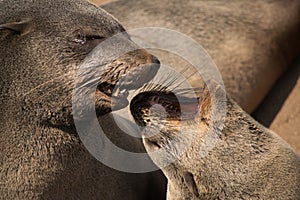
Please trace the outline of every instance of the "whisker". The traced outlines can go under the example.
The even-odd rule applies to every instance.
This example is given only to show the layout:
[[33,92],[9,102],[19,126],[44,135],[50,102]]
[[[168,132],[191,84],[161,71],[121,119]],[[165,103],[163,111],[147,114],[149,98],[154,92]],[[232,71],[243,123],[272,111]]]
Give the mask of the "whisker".
[[65,83],[64,84],[64,85],[61,85],[61,83],[56,87],[49,87],[51,88],[50,91],[48,87],[47,90],[47,92],[39,97],[40,98],[35,99],[34,102],[37,102],[43,99],[48,95],[51,93],[55,92],[53,91],[58,91],[56,90],[63,88],[61,87],[65,87],[65,84],[67,84],[73,82],[73,80],[69,80],[69,82]]
[[25,97],[33,92],[46,85],[50,83],[52,83],[56,80],[63,78],[71,74],[71,72],[69,72],[67,73],[62,75],[54,78],[39,85],[33,88],[26,93],[22,95],[24,96],[22,97]]
[[[183,84],[183,83],[194,75],[194,73],[190,72],[192,73],[188,75],[190,76],[185,77],[185,80],[183,80],[173,87],[177,88]],[[182,71],[182,76],[188,69],[188,67],[185,67],[187,68]]]

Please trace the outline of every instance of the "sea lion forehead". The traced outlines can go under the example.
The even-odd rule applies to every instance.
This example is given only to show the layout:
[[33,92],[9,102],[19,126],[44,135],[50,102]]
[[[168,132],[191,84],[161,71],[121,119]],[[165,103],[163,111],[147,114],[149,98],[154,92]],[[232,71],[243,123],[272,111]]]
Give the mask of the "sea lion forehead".
[[[71,10],[75,8],[79,9],[85,7],[86,7],[86,9],[91,9],[91,6],[92,7],[97,8],[96,6],[92,4],[85,0],[63,0],[65,1],[57,0],[20,0],[13,3],[9,0],[0,0],[0,3],[2,10],[9,14],[14,14],[12,13],[8,13],[8,11],[12,11],[13,10],[16,12],[24,10],[29,10],[30,8],[32,12],[38,11],[40,10],[47,11],[52,10],[52,11],[64,9],[62,10]],[[47,13],[42,13],[42,11],[41,12],[42,14],[46,14]]]
[[124,29],[120,23],[112,16],[108,13],[102,9],[84,0],[66,0],[62,1],[56,0],[22,0],[18,1],[12,5],[8,0],[0,1],[1,11],[5,11],[0,13],[0,24],[4,24],[9,22],[20,21],[24,19],[24,18],[32,20],[32,24],[46,28],[48,23],[53,28],[58,25],[61,30],[64,26],[67,29],[72,30],[73,24],[79,25],[81,22],[83,27],[89,27],[94,30],[99,30],[101,26],[101,31],[104,35],[103,36],[115,34],[124,31]]

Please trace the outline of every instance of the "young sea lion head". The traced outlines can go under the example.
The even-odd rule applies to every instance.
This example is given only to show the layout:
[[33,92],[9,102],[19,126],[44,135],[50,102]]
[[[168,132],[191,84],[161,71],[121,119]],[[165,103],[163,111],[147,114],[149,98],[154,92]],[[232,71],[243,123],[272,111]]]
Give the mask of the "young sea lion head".
[[[143,142],[147,151],[154,162],[161,167],[168,180],[167,199],[216,199],[220,197],[227,199],[234,199],[238,197],[255,198],[275,197],[273,189],[261,187],[268,184],[272,180],[276,180],[277,193],[282,195],[282,180],[289,180],[282,177],[298,177],[299,158],[288,145],[272,132],[255,121],[238,106],[234,101],[227,97],[222,86],[211,80],[203,90],[200,98],[196,100],[177,97],[170,91],[149,90],[136,95],[131,102],[130,107],[133,118],[142,128]],[[291,196],[298,196],[298,191],[299,180],[287,182]],[[239,183],[237,188],[235,183]]]
[[210,130],[217,131],[216,127],[221,118],[217,114],[222,110],[213,110],[223,105],[221,101],[225,96],[225,92],[219,84],[214,81],[210,81],[202,90],[201,97],[193,98],[177,95],[173,92],[166,89],[159,89],[156,87],[140,93],[133,98],[130,104],[131,114],[138,125],[142,127],[143,142],[146,149],[152,159],[163,171],[169,181],[168,195],[171,191],[173,197],[181,199],[191,199],[199,197],[199,189],[196,185],[194,175],[198,168],[194,166],[201,166],[205,161],[200,157],[201,148],[206,138],[211,134]]
[[[96,112],[101,115],[107,113],[112,109],[118,109],[127,105],[126,96],[126,90],[123,94],[113,95],[112,91],[122,75],[129,73],[142,76],[147,75],[144,81],[148,81],[156,72],[160,63],[155,57],[138,47],[132,42],[122,26],[118,21],[105,11],[85,1],[75,0],[60,1],[56,0],[45,1],[23,0],[12,4],[9,0],[0,1],[1,10],[6,11],[0,14],[0,43],[1,47],[0,54],[2,58],[1,63],[1,79],[6,81],[1,85],[6,85],[11,98],[21,99],[22,97],[37,104],[47,104],[53,112],[58,113],[66,103],[66,99],[70,102],[72,90],[81,80],[88,81],[94,87]],[[79,67],[89,53],[94,65],[84,71],[84,75],[77,76]],[[111,53],[115,49],[126,48],[131,50],[112,60],[108,57],[112,54],[99,52],[104,49],[110,49]],[[98,50],[94,50],[98,45],[116,34],[121,34],[119,38],[107,42]],[[126,87],[130,89],[144,84],[128,79]],[[6,77],[14,77],[9,79]]]
[[141,92],[133,98],[130,104],[131,113],[137,124],[143,128],[142,132],[144,144],[148,152],[151,152],[163,149],[168,153],[165,156],[161,155],[153,159],[158,159],[158,162],[167,162],[173,159],[177,160],[181,158],[186,150],[197,140],[202,139],[206,136],[211,124],[216,123],[220,120],[213,109],[213,104],[219,106],[223,104],[220,101],[225,94],[223,89],[216,82],[212,82],[202,90],[201,98],[193,98],[176,95],[172,92],[164,89],[160,90],[158,89]]

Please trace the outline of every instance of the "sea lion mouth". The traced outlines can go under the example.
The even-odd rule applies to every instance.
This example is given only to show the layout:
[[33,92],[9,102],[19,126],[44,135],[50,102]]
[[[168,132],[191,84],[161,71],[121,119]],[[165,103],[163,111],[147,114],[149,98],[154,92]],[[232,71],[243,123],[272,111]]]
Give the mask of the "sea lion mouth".
[[130,110],[133,117],[136,122],[139,126],[143,127],[142,134],[144,143],[151,151],[160,149],[164,147],[170,143],[176,134],[180,129],[181,123],[184,121],[194,120],[198,113],[198,99],[185,97],[177,97],[173,92],[146,91],[148,92],[143,92],[135,96],[132,100],[130,104]]
[[156,120],[162,120],[167,122],[170,121],[180,121],[194,119],[198,112],[198,99],[186,97],[177,97],[174,93],[170,92],[146,91],[148,92],[143,92],[135,96],[132,100],[130,104],[130,109],[133,116],[138,125],[142,126],[146,126],[152,122]]
[[97,86],[97,90],[98,90],[104,94],[109,98],[111,98],[117,100],[125,99],[127,98],[129,93],[129,89],[124,89],[122,90],[116,89],[115,93],[114,91],[116,87],[116,84],[112,84],[107,82],[103,82]]
[[124,91],[116,93],[117,92],[113,92],[116,85],[107,83],[108,82],[103,82],[97,86],[97,89],[95,95],[96,98],[96,102],[95,102],[97,114],[103,115],[113,110],[118,110],[123,108],[127,106],[129,103],[127,99],[128,95],[128,91]]
[[113,111],[119,110],[124,108],[129,105],[128,99],[129,91],[134,90],[143,86],[144,84],[149,82],[156,74],[160,66],[160,62],[157,58],[143,50],[136,50],[127,54],[122,57],[113,61],[113,62],[106,64],[105,69],[102,73],[100,79],[94,78],[95,76],[92,77],[91,80],[87,80],[83,85],[92,86],[97,83],[95,98],[96,111],[98,115],[103,115]]
[[115,87],[115,84],[111,84],[107,82],[102,82],[104,83],[99,84],[97,87],[98,90],[106,95],[110,97],[112,96],[112,93]]
[[[124,61],[116,61],[107,65],[107,70],[100,75],[92,69],[88,71],[81,73],[77,89],[74,94],[75,98],[73,107],[78,113],[82,113],[76,118],[82,119],[90,115],[90,113],[94,111],[93,106],[95,106],[95,110],[98,117],[106,114],[110,112],[119,110],[124,108],[129,105],[128,99],[129,91],[142,87],[144,84],[149,82],[156,74],[160,66],[160,62],[153,56],[151,56],[152,62],[144,64],[136,64],[130,67],[129,68],[130,62],[129,64]],[[93,104],[91,101],[87,101],[87,99],[92,98]],[[118,63],[121,62],[122,64]]]

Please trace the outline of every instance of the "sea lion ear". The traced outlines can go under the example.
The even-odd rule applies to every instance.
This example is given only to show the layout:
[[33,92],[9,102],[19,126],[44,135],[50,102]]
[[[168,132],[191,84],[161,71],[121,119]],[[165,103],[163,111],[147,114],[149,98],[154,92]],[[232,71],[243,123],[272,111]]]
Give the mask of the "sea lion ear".
[[3,30],[8,30],[12,31],[17,34],[19,35],[23,35],[29,32],[30,32],[31,20],[29,19],[24,19],[20,21],[6,23],[4,24],[0,24],[0,31]]
[[226,100],[227,100],[224,86],[218,83],[217,81],[213,80],[209,80],[204,87],[203,90],[200,100],[199,105],[199,115],[201,116],[202,120],[209,120],[212,113],[213,105],[215,109],[222,109],[223,105],[226,106]]

